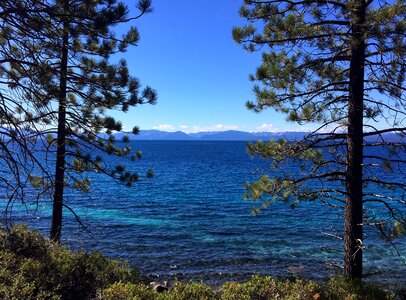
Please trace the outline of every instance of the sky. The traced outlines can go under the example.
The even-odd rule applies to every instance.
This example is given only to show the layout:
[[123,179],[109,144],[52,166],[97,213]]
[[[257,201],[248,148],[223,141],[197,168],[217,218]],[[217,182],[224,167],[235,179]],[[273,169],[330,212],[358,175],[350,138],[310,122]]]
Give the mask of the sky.
[[[138,46],[129,48],[121,57],[127,60],[131,75],[138,77],[142,85],[148,85],[158,91],[158,101],[156,105],[144,105],[132,108],[126,113],[114,113],[114,117],[122,121],[124,130],[130,130],[136,125],[142,129],[157,129],[167,131],[175,131],[179,130],[187,132],[234,130],[251,131],[302,131],[306,129],[294,124],[285,122],[285,116],[270,110],[258,114],[246,109],[245,104],[246,100],[254,100],[252,89],[253,83],[248,80],[249,74],[254,72],[261,62],[261,53],[248,53],[231,38],[232,27],[245,24],[238,13],[243,0],[152,0],[153,12],[140,18],[133,23],[139,30],[141,38]],[[126,0],[132,14],[136,13],[135,1]]]

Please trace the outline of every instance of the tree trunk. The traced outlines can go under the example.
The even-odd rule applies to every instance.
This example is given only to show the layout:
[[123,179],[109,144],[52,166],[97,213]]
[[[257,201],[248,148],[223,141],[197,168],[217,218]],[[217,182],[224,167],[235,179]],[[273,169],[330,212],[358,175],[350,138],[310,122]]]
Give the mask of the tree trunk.
[[[53,206],[50,236],[51,240],[59,243],[61,238],[63,201],[65,169],[66,137],[66,108],[67,86],[67,75],[68,53],[68,44],[69,40],[68,25],[69,27],[68,21],[64,21],[63,30],[60,73],[60,83],[58,115],[57,146],[55,181],[55,187],[53,199]],[[65,1],[65,10],[68,6],[68,1]]]
[[362,195],[363,191],[362,173],[363,155],[363,115],[364,81],[365,45],[364,29],[366,4],[365,0],[354,0],[355,5],[352,12],[352,28],[351,49],[350,72],[350,83],[348,105],[348,126],[347,149],[346,191],[347,192],[345,210],[344,239],[344,275],[351,278],[362,279],[362,264],[363,216],[363,199]]

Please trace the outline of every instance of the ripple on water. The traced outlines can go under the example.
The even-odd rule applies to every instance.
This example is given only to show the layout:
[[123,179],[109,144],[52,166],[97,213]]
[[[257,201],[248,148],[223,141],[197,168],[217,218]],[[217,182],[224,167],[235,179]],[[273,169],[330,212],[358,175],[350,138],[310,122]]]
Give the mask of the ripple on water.
[[[285,276],[295,275],[317,279],[340,270],[333,266],[341,264],[342,256],[342,241],[323,235],[321,231],[336,234],[341,234],[343,221],[339,212],[333,208],[314,203],[303,203],[293,210],[281,203],[273,203],[258,216],[251,215],[251,203],[243,200],[244,182],[254,180],[260,173],[254,171],[267,166],[269,162],[248,158],[244,142],[162,142],[153,141],[134,143],[133,148],[142,150],[143,158],[139,163],[127,166],[142,174],[151,167],[157,176],[152,180],[143,180],[128,189],[97,174],[92,177],[92,198],[86,201],[72,194],[68,199],[69,203],[84,220],[90,229],[91,233],[83,233],[67,210],[63,234],[66,243],[75,249],[100,250],[108,256],[123,258],[148,273],[184,278],[209,280],[214,277],[220,279],[242,278],[257,273]],[[383,282],[405,282],[406,268],[390,245],[384,244],[370,228],[366,228],[367,238],[365,242],[365,271],[369,280]],[[25,208],[15,209],[18,218],[47,233],[50,220],[50,205],[41,205],[39,211],[27,217]],[[398,249],[405,258],[406,236],[395,241]],[[300,171],[298,166],[290,165],[292,173]],[[34,205],[29,211],[35,211]]]

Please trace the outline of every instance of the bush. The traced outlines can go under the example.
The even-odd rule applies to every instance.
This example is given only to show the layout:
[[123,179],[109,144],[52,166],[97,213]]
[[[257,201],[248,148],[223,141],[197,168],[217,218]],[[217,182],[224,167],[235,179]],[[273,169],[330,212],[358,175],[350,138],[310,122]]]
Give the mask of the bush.
[[0,299],[91,299],[95,298],[97,290],[119,281],[139,282],[139,274],[121,262],[108,259],[96,252],[88,254],[84,252],[73,252],[62,246],[45,239],[37,232],[28,231],[25,226],[15,226],[8,232],[0,229]]
[[102,300],[129,300],[127,299],[136,300],[147,300],[156,299],[158,296],[157,292],[154,291],[150,288],[145,285],[138,284],[124,283],[118,282],[120,283],[115,283],[104,289],[100,293],[99,298]]
[[244,283],[229,282],[224,284],[221,289],[222,293],[222,300],[249,300],[254,299],[258,300],[279,299],[312,299],[319,294],[319,288],[314,282],[306,282],[298,279],[294,281],[287,280],[283,281],[278,281],[270,276],[263,277],[255,275],[248,281]]
[[215,290],[203,284],[195,283],[184,284],[178,282],[167,292],[159,293],[142,283],[138,272],[130,268],[125,263],[108,259],[97,252],[90,253],[69,251],[66,247],[51,242],[43,237],[37,232],[28,231],[24,226],[15,226],[8,232],[0,228],[0,299],[9,300],[68,300],[72,299],[129,300],[253,300],[283,299],[339,300],[374,300],[395,299],[395,295],[360,281],[352,281],[341,277],[332,279],[326,285],[319,285],[311,281],[295,280],[280,280],[270,277],[253,276],[249,281],[242,283],[230,282],[223,284],[219,290]]
[[219,300],[220,298],[217,292],[212,289],[206,285],[198,283],[191,283],[185,284],[176,282],[173,287],[169,292],[165,293],[161,293],[159,300],[188,300],[192,299],[197,300]]
[[116,283],[101,291],[100,296],[100,300],[153,300],[151,299],[160,300],[221,300],[220,295],[209,287],[203,284],[193,283],[185,284],[176,282],[171,290],[159,293],[144,285],[127,283]]
[[203,284],[193,283],[185,284],[179,283],[175,283],[172,289],[168,292],[158,293],[143,285],[126,284],[120,283],[114,284],[101,292],[100,300],[148,300],[152,299],[159,300],[250,300],[359,300],[377,300],[394,299],[394,295],[390,293],[382,291],[370,285],[357,281],[353,281],[342,278],[331,279],[326,285],[319,285],[310,281],[304,281],[299,279],[293,280],[277,280],[269,276],[263,277],[257,275],[252,277],[249,281],[243,283],[231,282],[226,283],[217,291]]
[[327,283],[327,287],[323,294],[324,299],[339,300],[373,300],[377,299],[381,300],[390,299],[395,299],[395,295],[390,292],[384,291],[370,284],[363,282],[359,280],[352,280],[342,277],[339,277],[332,279]]

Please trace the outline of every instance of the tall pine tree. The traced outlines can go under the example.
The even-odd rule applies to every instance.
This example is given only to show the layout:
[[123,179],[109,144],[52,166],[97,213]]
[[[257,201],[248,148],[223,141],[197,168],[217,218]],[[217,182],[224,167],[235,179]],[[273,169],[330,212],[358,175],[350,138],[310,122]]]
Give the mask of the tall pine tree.
[[[295,1],[281,0],[259,1],[246,0],[240,11],[241,16],[247,20],[247,26],[233,28],[233,38],[248,51],[262,51],[262,63],[250,78],[257,83],[254,87],[256,101],[248,101],[247,107],[257,112],[269,108],[287,114],[287,120],[301,124],[317,124],[316,129],[300,141],[285,141],[258,142],[249,146],[250,153],[273,161],[273,166],[280,170],[277,177],[262,176],[258,181],[248,185],[248,196],[254,200],[262,200],[265,207],[273,200],[282,200],[294,206],[301,200],[311,201],[319,199],[325,203],[342,207],[345,215],[344,234],[344,275],[354,278],[362,278],[363,226],[373,222],[387,239],[405,229],[405,196],[406,183],[402,175],[395,180],[389,176],[381,176],[383,171],[401,175],[405,166],[405,121],[406,21],[406,7],[403,0],[396,0],[392,2],[368,0],[315,0]],[[379,205],[386,209],[391,223],[378,222],[370,216],[363,219],[363,213],[368,205]],[[302,164],[303,174],[288,174],[282,170],[284,163],[294,161]]]
[[[22,109],[12,116],[14,122],[28,124],[27,129],[36,136],[35,143],[42,143],[47,152],[45,165],[52,166],[53,170],[46,168],[46,173],[32,174],[28,177],[34,187],[52,192],[53,205],[51,231],[51,240],[60,241],[61,235],[63,207],[69,208],[64,201],[64,192],[66,188],[73,188],[88,192],[90,183],[89,172],[100,172],[119,180],[128,185],[138,180],[138,174],[126,171],[123,165],[113,167],[95,153],[105,153],[120,156],[132,156],[130,146],[118,146],[112,133],[122,130],[122,124],[107,114],[112,110],[127,111],[130,107],[146,103],[154,104],[156,100],[156,92],[148,86],[141,90],[138,80],[130,75],[125,59],[121,59],[115,64],[111,63],[111,57],[118,58],[130,45],[136,45],[140,37],[135,27],[128,27],[128,31],[119,36],[113,32],[115,26],[132,22],[151,11],[151,2],[147,0],[138,1],[137,8],[140,13],[136,16],[130,16],[128,7],[123,3],[115,0],[68,0],[40,1],[22,0],[14,3],[9,11],[4,5],[4,24],[3,33],[7,34],[5,48],[9,63],[3,69],[10,86],[14,85],[19,94],[19,102]],[[136,152],[131,158],[139,158],[140,154]],[[133,132],[137,133],[139,129],[135,127]],[[15,105],[8,101],[7,106]],[[128,138],[124,138],[123,142],[128,142]],[[12,20],[24,21],[19,23]],[[9,97],[15,101],[16,97]]]
[[23,68],[32,67],[36,62],[35,49],[28,49],[23,39],[18,38],[26,32],[32,37],[36,35],[35,30],[30,30],[31,24],[28,11],[32,14],[40,12],[38,7],[34,8],[29,6],[27,1],[4,0],[0,2],[0,19],[2,23],[0,30],[0,183],[3,197],[7,200],[4,213],[6,221],[11,217],[14,201],[26,199],[27,180],[35,170],[40,170],[43,175],[47,173],[35,154],[35,140],[39,133],[32,130],[35,126],[34,122],[30,122],[32,105],[22,100],[23,78],[16,78],[11,70],[13,65],[19,65]]

